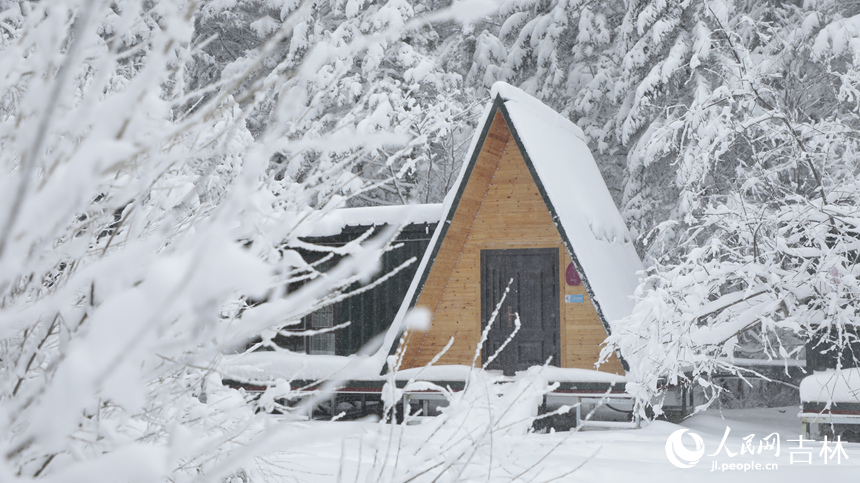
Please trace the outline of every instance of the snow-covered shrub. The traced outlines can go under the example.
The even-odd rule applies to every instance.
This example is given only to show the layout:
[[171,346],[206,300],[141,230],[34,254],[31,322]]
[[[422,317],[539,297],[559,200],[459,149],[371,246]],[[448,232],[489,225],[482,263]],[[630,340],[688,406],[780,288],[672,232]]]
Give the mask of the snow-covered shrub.
[[[540,367],[536,367],[513,383],[502,382],[503,377],[476,369],[470,372],[464,391],[448,393],[448,405],[440,409],[440,414],[432,418],[423,420],[419,427],[411,428],[409,440],[401,441],[397,452],[401,459],[395,468],[397,481],[414,477],[430,478],[438,476],[441,481],[470,481],[476,479],[492,478],[492,474],[511,476],[505,462],[512,462],[511,454],[516,452],[516,442],[531,430],[544,395],[549,391],[547,381],[540,376]],[[484,466],[487,461],[496,462],[491,466]]]
[[[264,331],[280,328],[332,301],[332,294],[376,272],[385,237],[353,243],[341,250],[344,259],[324,276],[294,253],[299,228],[369,188],[360,166],[367,158],[390,170],[385,178],[396,177],[416,142],[408,129],[383,129],[385,120],[398,121],[379,109],[378,127],[365,128],[357,116],[332,117],[312,129],[303,122],[330,92],[324,85],[347,83],[347,71],[334,69],[343,55],[357,56],[402,35],[412,15],[388,5],[388,24],[369,31],[355,30],[334,46],[324,42],[301,43],[313,4],[282,2],[278,21],[257,21],[252,26],[264,38],[215,76],[198,62],[219,39],[198,30],[210,14],[219,15],[237,2],[150,0],[68,0],[47,2],[0,0],[0,452],[0,481],[12,482],[44,477],[65,481],[97,478],[114,481],[218,481],[243,474],[240,469],[256,456],[305,442],[312,431],[254,413],[238,392],[223,388],[214,369],[221,354]],[[279,60],[274,53],[291,41],[303,56]],[[356,113],[370,105],[365,99],[338,98],[334,105],[358,105]],[[412,67],[420,69],[422,60],[403,54]],[[287,286],[303,280],[301,289],[288,293]]]

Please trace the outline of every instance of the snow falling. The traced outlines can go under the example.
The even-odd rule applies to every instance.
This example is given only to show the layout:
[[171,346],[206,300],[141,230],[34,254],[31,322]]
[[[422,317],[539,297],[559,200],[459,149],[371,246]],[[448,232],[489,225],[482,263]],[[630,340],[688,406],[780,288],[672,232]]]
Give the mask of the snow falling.
[[[0,483],[49,482],[534,481],[806,481],[812,477],[846,482],[860,468],[860,263],[860,1],[604,0],[0,0]],[[352,326],[324,318],[335,306],[433,262],[418,255],[389,268],[384,262],[408,226],[422,225],[421,241],[437,240],[457,188],[495,96],[509,103],[527,148],[549,158],[580,152],[588,161],[575,188],[559,182],[574,166],[539,167],[563,225],[578,227],[568,238],[625,247],[623,258],[577,244],[584,283],[613,301],[602,308],[610,329],[598,363],[623,354],[625,375],[561,366],[554,360],[507,376],[482,369],[478,339],[474,363],[398,370],[401,334],[433,326],[426,310],[404,311],[350,354],[336,353],[338,333]],[[343,403],[335,392],[354,380],[378,389],[373,401]],[[577,383],[607,388],[582,399],[557,396]],[[351,231],[350,239],[336,245],[320,241]],[[605,266],[629,272],[622,284]],[[521,121],[531,115],[551,128]]]

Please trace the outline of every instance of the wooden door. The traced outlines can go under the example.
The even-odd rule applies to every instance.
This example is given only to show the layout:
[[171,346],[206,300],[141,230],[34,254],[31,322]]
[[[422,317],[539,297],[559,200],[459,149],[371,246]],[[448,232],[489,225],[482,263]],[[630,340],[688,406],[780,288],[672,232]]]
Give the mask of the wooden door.
[[551,356],[551,365],[559,365],[559,341],[560,337],[559,298],[558,249],[539,249],[481,250],[481,293],[482,331],[486,328],[490,318],[510,282],[510,289],[489,332],[488,337],[482,348],[482,361],[485,365],[489,357],[496,353],[515,331],[515,319],[518,313],[521,323],[521,329],[486,369],[501,370],[508,376],[534,365],[544,364]]

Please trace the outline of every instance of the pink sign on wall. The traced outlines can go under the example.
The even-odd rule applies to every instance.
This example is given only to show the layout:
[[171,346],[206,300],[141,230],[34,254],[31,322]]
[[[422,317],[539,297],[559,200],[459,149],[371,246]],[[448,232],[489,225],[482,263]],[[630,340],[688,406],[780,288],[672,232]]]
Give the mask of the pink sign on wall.
[[573,286],[577,286],[581,284],[581,279],[573,263],[570,263],[567,268],[566,273],[566,284]]

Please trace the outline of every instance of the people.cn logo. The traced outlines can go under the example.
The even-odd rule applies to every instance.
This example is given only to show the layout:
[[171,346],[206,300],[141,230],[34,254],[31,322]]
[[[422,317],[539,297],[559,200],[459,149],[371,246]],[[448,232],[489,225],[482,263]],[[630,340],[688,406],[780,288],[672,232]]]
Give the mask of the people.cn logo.
[[695,449],[691,451],[685,447],[682,441],[682,436],[689,429],[681,429],[672,433],[667,439],[665,449],[668,460],[675,466],[681,468],[691,468],[699,462],[704,453],[704,444],[702,438],[698,435],[694,433],[689,433],[693,440],[695,445]]

